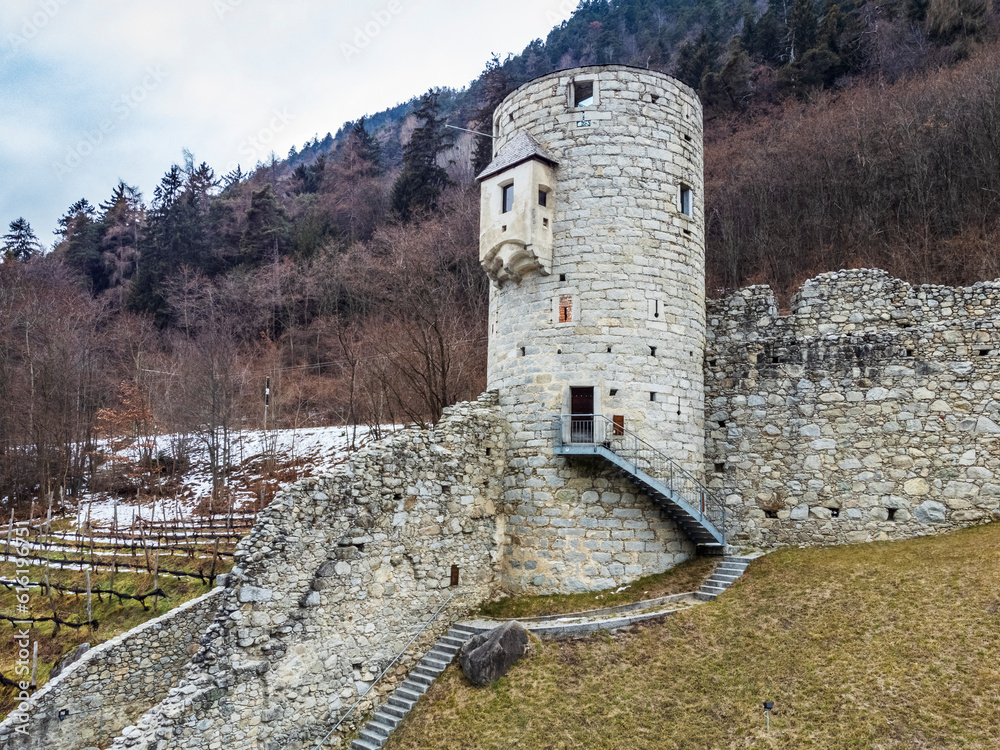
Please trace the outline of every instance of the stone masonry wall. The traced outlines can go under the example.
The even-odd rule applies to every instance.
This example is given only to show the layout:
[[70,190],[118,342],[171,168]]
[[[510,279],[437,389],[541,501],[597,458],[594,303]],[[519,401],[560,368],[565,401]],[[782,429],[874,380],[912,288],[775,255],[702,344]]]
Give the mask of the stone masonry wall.
[[[621,422],[696,475],[702,472],[704,443],[703,351],[705,334],[703,209],[702,112],[696,94],[683,84],[661,73],[618,65],[585,67],[557,72],[529,82],[507,97],[494,114],[498,154],[522,132],[527,132],[559,163],[546,205],[553,211],[551,273],[533,272],[491,287],[488,378],[511,425],[511,464],[505,481],[504,510],[510,521],[503,580],[509,589],[537,593],[591,590],[615,586],[675,565],[695,551],[680,529],[631,483],[593,463],[554,456],[555,421],[571,412],[571,387],[594,389],[593,412]],[[592,106],[575,107],[574,86],[592,84],[595,97]],[[682,185],[693,194],[690,216],[680,209],[679,199]],[[484,194],[484,215],[500,209],[497,195]],[[559,303],[571,299],[570,321],[560,321]],[[514,190],[529,189],[530,204],[537,200],[532,186],[515,181]],[[507,213],[495,218],[507,225]]]
[[933,533],[1000,517],[1000,281],[959,289],[937,286],[912,286],[881,271],[863,269],[822,275],[806,283],[792,301],[791,315],[781,316],[769,287],[752,287],[708,304],[709,334],[706,358],[706,474],[737,516],[739,531],[733,542],[765,545],[863,542]]
[[[82,658],[44,686],[18,711],[10,715],[0,726],[0,746],[5,750],[77,750],[88,747],[103,747],[126,726],[161,701],[185,673],[186,667],[199,646],[199,640],[218,611],[223,589],[215,589],[88,651]],[[67,711],[68,715],[60,721],[60,711]]]
[[[193,662],[185,679],[164,701],[116,739],[114,748],[168,748],[289,750],[312,745],[327,732],[432,615],[459,592],[425,636],[346,727],[352,726],[455,618],[493,594],[504,522],[496,510],[506,456],[506,427],[496,408],[494,395],[484,395],[478,402],[451,407],[436,428],[405,430],[359,452],[331,474],[300,482],[281,491],[237,549],[237,565],[226,582],[220,613],[203,640],[206,645]],[[451,587],[452,566],[459,566],[460,587]]]

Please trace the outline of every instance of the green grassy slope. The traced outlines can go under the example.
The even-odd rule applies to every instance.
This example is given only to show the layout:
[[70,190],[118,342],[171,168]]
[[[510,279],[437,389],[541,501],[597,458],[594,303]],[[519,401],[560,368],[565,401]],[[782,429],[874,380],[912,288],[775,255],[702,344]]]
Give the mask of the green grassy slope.
[[[509,675],[487,689],[472,689],[454,665],[432,688],[386,747],[392,750],[427,748],[592,748],[597,749],[752,748],[997,748],[1000,738],[1000,523],[937,537],[837,548],[787,549],[756,560],[742,580],[716,602],[627,633],[578,641],[541,643]],[[765,730],[761,701],[775,700],[770,733]]]

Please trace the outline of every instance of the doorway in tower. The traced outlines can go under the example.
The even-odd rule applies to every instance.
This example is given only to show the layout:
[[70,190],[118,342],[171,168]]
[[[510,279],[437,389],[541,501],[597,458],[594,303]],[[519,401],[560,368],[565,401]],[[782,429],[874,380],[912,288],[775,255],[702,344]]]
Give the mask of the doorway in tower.
[[575,443],[595,443],[594,426],[594,387],[571,387],[571,441]]

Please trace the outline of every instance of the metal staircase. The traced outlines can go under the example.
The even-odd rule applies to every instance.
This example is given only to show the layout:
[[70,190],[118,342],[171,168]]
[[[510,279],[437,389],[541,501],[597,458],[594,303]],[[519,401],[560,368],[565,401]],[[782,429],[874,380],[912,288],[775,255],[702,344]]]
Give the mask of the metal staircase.
[[726,544],[726,511],[724,503],[716,497],[696,478],[659,450],[604,415],[576,415],[558,417],[554,424],[554,452],[558,455],[595,456],[602,458],[631,479],[669,515],[697,545],[721,550]]

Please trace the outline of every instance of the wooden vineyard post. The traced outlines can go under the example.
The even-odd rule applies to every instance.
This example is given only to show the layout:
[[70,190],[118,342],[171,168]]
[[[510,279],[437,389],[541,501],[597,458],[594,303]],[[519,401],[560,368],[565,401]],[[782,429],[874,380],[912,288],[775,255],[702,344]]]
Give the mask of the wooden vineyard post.
[[85,576],[87,591],[87,620],[88,628],[92,634],[93,631],[92,624],[92,594],[90,570],[85,568]]
[[9,561],[10,557],[10,553],[12,540],[12,535],[14,527],[14,511],[12,508],[11,513],[10,522],[8,530],[6,548],[5,561]]

